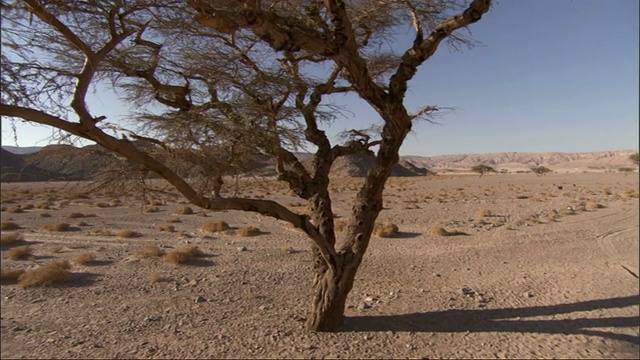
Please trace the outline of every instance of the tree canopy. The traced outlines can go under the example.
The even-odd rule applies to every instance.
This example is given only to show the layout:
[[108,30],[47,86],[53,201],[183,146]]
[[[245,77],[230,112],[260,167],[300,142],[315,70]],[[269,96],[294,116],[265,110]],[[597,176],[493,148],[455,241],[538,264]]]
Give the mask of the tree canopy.
[[[473,45],[464,28],[480,20],[490,7],[490,0],[382,1],[264,1],[142,0],[120,1],[107,0],[61,1],[20,0],[10,4],[3,1],[2,101],[0,115],[58,128],[66,134],[88,139],[138,164],[172,184],[189,202],[204,209],[251,211],[285,221],[304,231],[313,243],[315,265],[312,298],[307,326],[314,330],[335,330],[343,320],[345,301],[367,248],[377,216],[381,210],[384,185],[399,157],[399,150],[414,121],[439,111],[437,106],[426,104],[422,108],[408,109],[404,101],[408,86],[420,67],[444,43],[457,48]],[[269,199],[221,198],[222,175],[232,172],[253,155],[270,156],[276,164],[279,179],[286,182],[295,194],[308,202],[312,215],[300,213]],[[330,167],[339,156],[375,151],[375,161],[354,200],[347,230],[339,243],[335,233],[329,181]],[[347,140],[332,144],[322,127],[337,122],[337,109],[326,100],[331,94],[353,92],[366,101],[381,117],[376,131],[346,128]],[[88,92],[110,88],[138,110],[127,123],[114,122],[92,111],[86,100]],[[399,29],[412,29],[413,41],[406,49],[395,51],[384,45],[393,41]],[[310,168],[304,166],[294,151],[305,144],[315,150]]]

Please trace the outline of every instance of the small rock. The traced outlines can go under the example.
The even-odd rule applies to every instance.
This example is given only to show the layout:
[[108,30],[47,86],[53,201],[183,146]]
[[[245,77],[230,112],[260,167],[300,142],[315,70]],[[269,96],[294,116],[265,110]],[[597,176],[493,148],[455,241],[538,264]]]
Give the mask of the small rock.
[[197,296],[199,297],[196,297],[195,302],[199,303],[204,302],[208,301],[207,300],[207,299],[201,296]]
[[242,247],[238,247],[237,249],[240,253],[241,252],[247,251],[247,248],[244,246],[240,246]]
[[194,279],[185,284],[182,286],[196,286],[197,284],[197,280]]
[[534,295],[533,294],[529,292],[526,292],[522,295],[526,298],[532,298]]
[[359,310],[364,310],[372,307],[368,304],[363,302],[361,303],[357,306],[358,311]]
[[160,319],[160,317],[158,316],[151,316],[149,317],[148,317],[144,320],[155,322],[155,321],[159,321]]
[[364,335],[363,338],[365,340],[371,340],[373,337],[370,335]]
[[265,311],[263,310],[269,310],[271,307],[268,305],[261,305],[259,308],[259,310]]

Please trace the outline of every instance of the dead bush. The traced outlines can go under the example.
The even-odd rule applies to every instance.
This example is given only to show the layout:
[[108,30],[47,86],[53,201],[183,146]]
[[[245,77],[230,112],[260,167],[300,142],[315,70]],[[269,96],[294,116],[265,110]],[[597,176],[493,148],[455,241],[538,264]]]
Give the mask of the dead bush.
[[593,210],[605,208],[605,206],[599,203],[598,203],[591,201],[589,202],[587,202],[585,206],[587,210],[593,211],[591,210]]
[[440,226],[435,226],[431,228],[430,232],[432,235],[439,236],[448,236],[449,234],[449,232],[447,230]]
[[7,251],[6,255],[5,253],[5,258],[11,260],[27,260],[33,257],[32,248],[28,245],[24,245],[26,246],[21,246],[15,247]]
[[54,261],[46,265],[27,270],[19,279],[18,286],[23,288],[35,286],[45,286],[57,283],[62,283],[69,282],[72,278],[70,271],[71,266],[69,262],[65,260],[60,260],[58,261]]
[[491,210],[487,209],[482,209],[478,211],[477,210],[476,214],[475,214],[477,218],[488,217],[492,216],[493,214]]
[[23,209],[19,206],[13,206],[15,207],[8,208],[6,211],[6,212],[11,213],[24,213],[24,209]]
[[193,209],[188,206],[183,206],[183,207],[177,210],[175,214],[182,215],[188,215],[193,214]]
[[208,221],[203,224],[200,228],[201,231],[212,233],[224,231],[228,230],[230,228],[228,224],[226,222],[222,221]]
[[121,238],[134,238],[142,236],[141,234],[135,231],[131,230],[121,230],[123,231],[119,231],[116,235]]
[[20,226],[17,224],[13,222],[4,222],[0,224],[0,230],[13,230],[20,229]]
[[163,251],[156,245],[146,245],[136,251],[136,255],[141,258],[159,257],[160,256],[164,255],[164,251]]
[[376,236],[384,238],[396,236],[398,233],[398,227],[394,224],[390,222],[386,221],[388,222],[384,222],[376,224],[373,231]]
[[85,216],[86,215],[80,212],[74,212],[67,215],[67,218],[84,218]]
[[15,268],[2,268],[0,271],[0,283],[5,284],[13,284],[17,283],[20,277],[21,276],[25,273],[25,269]]
[[42,226],[42,229],[47,231],[51,231],[62,232],[69,230],[70,226],[70,224],[66,223],[57,223],[55,224],[49,224]]
[[44,212],[45,213],[40,213],[38,216],[43,218],[50,217],[52,216],[48,213]]
[[249,226],[238,229],[236,232],[239,236],[246,237],[256,236],[260,234],[261,232],[259,228],[252,226]]
[[94,229],[90,231],[89,230],[89,235],[98,236],[114,236],[113,232],[107,229]]
[[204,254],[201,250],[194,246],[186,246],[188,247],[183,247],[175,249],[169,252],[165,256],[165,261],[176,265],[188,263],[190,261],[194,258],[201,256]]
[[73,259],[73,262],[80,265],[89,265],[96,261],[96,255],[92,253],[88,252],[78,253]]
[[172,225],[158,225],[160,226],[156,227],[156,230],[162,232],[175,232],[175,227]]
[[148,206],[150,207],[146,207],[145,210],[146,213],[155,213],[160,211],[160,209],[156,206]]
[[6,246],[15,244],[20,243],[24,241],[24,238],[22,234],[16,232],[13,232],[9,233],[2,233],[0,239],[0,245],[2,246]]

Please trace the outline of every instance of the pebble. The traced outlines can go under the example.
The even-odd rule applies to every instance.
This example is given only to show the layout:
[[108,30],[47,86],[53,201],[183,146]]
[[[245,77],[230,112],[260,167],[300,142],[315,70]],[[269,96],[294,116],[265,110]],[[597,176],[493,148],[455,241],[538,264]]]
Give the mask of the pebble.
[[244,246],[240,246],[242,247],[238,247],[237,250],[241,252],[246,251],[247,251],[247,248]]
[[526,292],[522,295],[526,298],[532,298],[534,295],[533,294],[529,292]]
[[199,303],[204,302],[208,301],[207,300],[207,299],[201,296],[197,296],[199,297],[196,297],[195,302]]
[[372,307],[368,304],[363,302],[359,304],[357,308],[359,310],[364,310]]

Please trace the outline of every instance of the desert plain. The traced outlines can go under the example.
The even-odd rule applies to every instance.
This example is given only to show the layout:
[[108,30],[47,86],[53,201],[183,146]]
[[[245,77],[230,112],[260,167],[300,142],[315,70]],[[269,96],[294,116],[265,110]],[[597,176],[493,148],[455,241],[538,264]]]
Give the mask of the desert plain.
[[[155,186],[166,191],[122,194],[114,190],[94,190],[91,183],[2,183],[2,215],[1,358],[459,358],[638,358],[640,349],[639,232],[638,175],[613,173],[578,173],[537,176],[531,173],[390,178],[385,189],[385,207],[377,221],[394,223],[400,232],[388,237],[374,236],[348,299],[344,326],[337,333],[311,333],[304,328],[311,291],[312,270],[311,243],[304,234],[266,216],[233,211],[210,212],[195,208],[162,184]],[[246,178],[229,184],[223,196],[237,195],[276,200],[300,213],[306,211],[303,201],[292,196],[284,184],[269,178]],[[64,259],[71,264],[69,281],[59,284],[27,286],[4,277],[5,269],[31,269]],[[360,179],[333,179],[331,186],[337,224],[347,219]],[[202,253],[181,265],[170,262],[165,254],[191,245]],[[23,260],[11,260],[13,249],[29,245]],[[229,224],[218,231],[205,231],[207,224]]]

